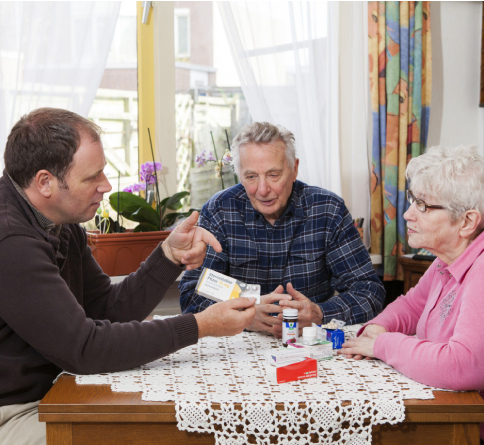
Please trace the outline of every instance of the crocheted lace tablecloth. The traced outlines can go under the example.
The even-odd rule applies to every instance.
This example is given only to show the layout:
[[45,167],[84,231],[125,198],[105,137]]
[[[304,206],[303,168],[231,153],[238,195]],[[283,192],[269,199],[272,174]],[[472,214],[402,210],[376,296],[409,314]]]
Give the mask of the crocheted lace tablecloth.
[[[371,430],[373,425],[386,423],[395,424],[404,420],[404,399],[432,399],[434,389],[415,382],[379,360],[365,360],[357,361],[340,357],[318,362],[318,377],[300,381],[281,384],[271,383],[267,377],[264,353],[268,349],[281,347],[281,341],[265,334],[244,332],[234,337],[203,338],[197,344],[131,371],[75,377],[78,384],[110,384],[113,391],[130,392],[142,392],[142,401],[174,401],[179,430],[214,433],[217,445],[267,444],[277,435],[279,444],[294,444],[308,443],[358,445],[371,444]],[[354,336],[360,325],[344,327],[346,339]]]

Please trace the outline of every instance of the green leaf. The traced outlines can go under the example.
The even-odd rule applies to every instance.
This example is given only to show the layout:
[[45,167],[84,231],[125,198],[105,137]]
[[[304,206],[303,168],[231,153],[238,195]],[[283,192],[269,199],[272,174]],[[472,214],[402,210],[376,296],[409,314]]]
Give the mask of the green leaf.
[[158,231],[159,229],[159,227],[145,222],[141,222],[133,231],[134,232],[145,232]]
[[[159,228],[160,216],[144,199],[136,195],[126,192],[117,192],[110,195],[109,200],[112,208],[125,218],[137,222],[146,222],[151,224]],[[119,197],[119,210],[118,207],[118,195]]]
[[146,222],[159,227],[160,218],[157,212],[150,206],[146,207],[139,207],[136,211],[131,214],[131,220],[139,222]]
[[[189,195],[189,192],[183,191],[184,192],[180,192],[176,193],[170,197],[165,198],[161,203],[162,210],[162,214],[163,218],[162,220],[163,222],[166,217],[166,210],[167,208],[171,210],[179,210],[182,206],[181,202],[180,201],[185,197]],[[163,223],[163,227],[167,227],[167,224]]]
[[170,205],[167,205],[167,208],[171,210],[178,210],[182,208],[183,206],[184,205],[180,202],[178,202],[178,203]]
[[186,218],[192,214],[195,209],[191,209],[187,212],[170,213],[163,218],[163,227],[169,227],[176,222],[177,219],[182,217]]
[[118,194],[119,196],[119,206],[122,211],[127,211],[127,207],[135,207],[137,208],[143,206],[149,206],[145,199],[131,193],[125,192],[115,192],[110,195],[109,200],[110,204],[114,210],[118,212]]
[[190,193],[186,191],[182,191],[182,192],[175,193],[175,194],[168,198],[167,203],[166,201],[167,206],[177,204],[184,198],[190,194]]

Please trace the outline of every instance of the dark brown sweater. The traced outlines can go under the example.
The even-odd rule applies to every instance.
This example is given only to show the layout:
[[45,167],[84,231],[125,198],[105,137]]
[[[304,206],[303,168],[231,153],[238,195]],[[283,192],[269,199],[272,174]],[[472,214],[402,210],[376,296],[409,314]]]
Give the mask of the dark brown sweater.
[[184,315],[163,321],[141,322],[159,302],[182,269],[164,257],[162,249],[158,247],[139,269],[119,284],[113,285],[95,261],[87,244],[86,232],[77,224],[64,224],[59,238],[47,234],[39,225],[28,205],[15,189],[5,172],[0,179],[0,406],[40,400],[50,388],[57,374],[62,370],[82,374],[126,370],[154,360],[198,341],[198,326],[193,315]]

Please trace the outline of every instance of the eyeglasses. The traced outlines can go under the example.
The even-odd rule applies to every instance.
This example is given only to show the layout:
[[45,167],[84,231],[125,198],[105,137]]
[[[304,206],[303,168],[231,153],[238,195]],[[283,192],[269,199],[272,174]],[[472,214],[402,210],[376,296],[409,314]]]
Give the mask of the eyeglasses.
[[411,205],[415,202],[418,210],[423,213],[427,211],[427,209],[444,209],[446,208],[440,205],[431,205],[427,204],[422,200],[415,197],[410,190],[407,190],[406,195],[407,200],[410,205]]

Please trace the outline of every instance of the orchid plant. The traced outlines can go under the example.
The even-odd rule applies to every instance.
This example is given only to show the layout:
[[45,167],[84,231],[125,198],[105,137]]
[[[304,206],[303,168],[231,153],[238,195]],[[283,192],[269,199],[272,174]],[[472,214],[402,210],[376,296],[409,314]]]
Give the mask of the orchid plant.
[[[127,187],[122,191],[112,193],[109,198],[109,202],[111,206],[118,214],[118,220],[113,225],[116,229],[112,231],[120,232],[124,231],[119,222],[120,216],[132,221],[140,223],[132,230],[135,232],[144,232],[165,230],[174,225],[179,218],[187,217],[196,209],[191,209],[187,212],[176,212],[183,207],[182,200],[190,193],[185,191],[179,192],[160,200],[160,196],[158,184],[158,172],[164,168],[160,162],[155,163],[150,131],[148,127],[148,132],[152,157],[152,161],[142,164],[139,172],[140,180],[141,181]],[[133,193],[142,191],[146,192],[146,199]],[[151,206],[154,200],[155,207]]]
[[[210,132],[214,148],[214,152],[208,152],[205,148],[200,155],[196,155],[195,162],[199,168],[205,166],[209,162],[215,162],[215,177],[221,180],[222,189],[226,189],[225,188],[223,177],[224,173],[222,170],[225,165],[230,165],[233,159],[232,155],[230,151],[230,144],[227,131],[225,131],[227,140],[228,148],[225,152],[223,156],[219,161],[212,132]],[[234,177],[236,185],[238,182],[237,177],[234,172]]]
[[[111,194],[109,198],[110,204],[119,215],[129,220],[140,223],[135,227],[134,232],[165,230],[174,224],[180,217],[188,217],[195,209],[191,209],[187,212],[175,212],[183,208],[182,200],[190,193],[185,191],[179,192],[160,201],[159,197],[158,180],[157,172],[161,171],[163,167],[160,162],[145,162],[140,169],[140,182],[134,184],[127,187],[122,191]],[[133,193],[145,190],[148,199],[145,199]],[[149,185],[154,185],[154,190],[149,190]],[[153,199],[155,202],[155,209],[152,205]],[[167,212],[170,210],[174,212]]]
[[140,175],[141,181],[132,185],[126,187],[122,190],[129,193],[138,192],[141,190],[146,190],[147,184],[152,185],[156,184],[157,177],[156,172],[161,171],[163,167],[160,162],[147,162],[141,165],[140,171]]

